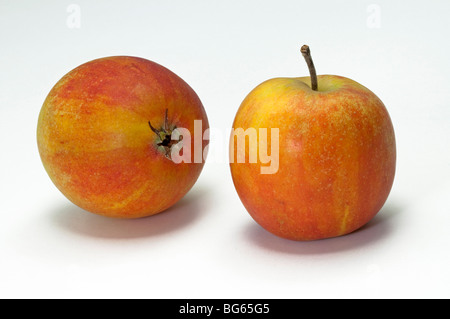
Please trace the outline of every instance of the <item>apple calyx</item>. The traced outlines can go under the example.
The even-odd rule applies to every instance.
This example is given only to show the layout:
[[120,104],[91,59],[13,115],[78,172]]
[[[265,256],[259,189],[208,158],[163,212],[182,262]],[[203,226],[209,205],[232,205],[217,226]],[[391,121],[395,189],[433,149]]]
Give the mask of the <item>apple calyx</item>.
[[157,129],[153,127],[150,121],[148,121],[149,126],[152,131],[158,136],[158,140],[157,144],[158,148],[162,147],[165,157],[171,160],[171,150],[172,146],[176,144],[181,140],[182,136],[180,136],[180,140],[172,140],[172,132],[176,129],[176,125],[171,128],[170,129],[168,122],[168,109],[166,109],[165,114],[164,123],[163,127],[160,128],[162,129]]
[[312,90],[317,91],[318,89],[317,77],[315,68],[311,55],[310,49],[308,45],[303,45],[301,48],[301,52],[308,66],[309,72],[310,73],[311,85]]

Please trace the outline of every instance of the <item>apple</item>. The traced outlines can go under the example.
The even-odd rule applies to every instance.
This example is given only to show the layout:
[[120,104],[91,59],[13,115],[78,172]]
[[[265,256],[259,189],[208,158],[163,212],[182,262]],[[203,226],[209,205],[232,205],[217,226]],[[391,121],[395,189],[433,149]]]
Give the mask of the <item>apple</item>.
[[[308,46],[303,46],[301,50],[309,66],[311,76],[295,78],[276,78],[265,81],[252,90],[243,101],[235,117],[230,143],[230,166],[234,185],[243,204],[253,219],[266,230],[282,238],[306,241],[341,236],[355,231],[371,220],[380,210],[388,197],[394,180],[396,161],[396,146],[393,126],[389,114],[381,100],[367,88],[348,78],[332,75],[316,75]],[[275,141],[260,133],[258,144],[238,146],[237,129],[249,133],[243,137],[251,143],[250,129],[260,130],[264,128],[276,129],[279,139]],[[276,171],[266,173],[261,169],[267,166],[267,160],[261,158],[261,149],[266,150],[272,149],[271,160],[278,161]],[[253,163],[250,159],[259,152],[259,157]]]
[[[208,128],[207,116],[199,97],[189,85],[174,73],[159,64],[139,57],[123,56],[113,56],[90,61],[72,70],[59,80],[47,96],[40,112],[37,129],[37,139],[39,151],[44,167],[56,187],[73,203],[90,212],[110,217],[125,218],[139,218],[162,212],[176,203],[191,189],[202,171],[204,160],[174,162],[171,157],[173,147],[182,139],[174,140],[172,134],[178,127],[194,132],[194,121],[200,121],[202,133]],[[199,143],[206,148],[207,141],[203,140]]]

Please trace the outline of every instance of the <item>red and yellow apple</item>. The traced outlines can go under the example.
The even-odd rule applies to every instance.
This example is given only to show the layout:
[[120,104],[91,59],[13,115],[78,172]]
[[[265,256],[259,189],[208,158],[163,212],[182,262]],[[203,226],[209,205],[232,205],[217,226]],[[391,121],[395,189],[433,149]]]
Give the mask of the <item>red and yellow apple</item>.
[[[233,155],[230,166],[235,187],[242,202],[254,220],[271,233],[284,238],[295,240],[313,240],[339,236],[352,232],[367,223],[379,212],[389,195],[394,178],[396,161],[396,149],[394,132],[390,117],[381,100],[367,88],[350,79],[333,75],[316,76],[309,54],[309,48],[303,47],[303,52],[308,51],[307,61],[310,66],[311,77],[289,78],[275,78],[264,82],[251,91],[241,104],[234,121],[233,129],[266,128],[279,128],[279,154],[271,154],[272,158],[278,155],[278,171],[272,174],[261,174],[261,166],[267,166],[260,158],[254,163],[236,161],[237,139],[234,133],[231,137],[230,146]],[[265,141],[260,139],[258,145],[245,147],[245,159],[251,158],[249,152],[256,151],[260,148],[271,149],[271,140]],[[318,87],[314,89],[314,82],[318,83]]]
[[[165,210],[182,198],[195,183],[203,167],[204,161],[174,163],[170,158],[170,149],[176,142],[170,139],[174,128],[184,128],[194,133],[194,120],[201,120],[203,131],[208,129],[208,120],[200,99],[188,84],[168,69],[154,62],[136,57],[116,56],[93,60],[74,69],[64,76],[49,93],[40,112],[37,130],[37,142],[43,165],[54,184],[73,203],[90,212],[111,217],[134,218],[149,216]],[[202,141],[204,148],[208,141]]]

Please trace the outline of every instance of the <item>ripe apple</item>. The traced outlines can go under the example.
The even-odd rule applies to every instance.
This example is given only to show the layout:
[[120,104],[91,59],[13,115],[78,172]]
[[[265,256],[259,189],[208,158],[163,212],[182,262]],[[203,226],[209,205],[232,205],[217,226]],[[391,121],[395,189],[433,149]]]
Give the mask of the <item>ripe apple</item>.
[[[144,217],[164,211],[183,197],[195,183],[204,165],[204,161],[174,163],[170,156],[172,147],[178,143],[171,138],[176,127],[194,131],[194,120],[201,120],[203,131],[209,128],[207,116],[200,100],[191,87],[173,72],[158,64],[142,58],[126,56],[115,56],[93,60],[75,68],[58,81],[48,95],[40,112],[37,130],[37,142],[43,165],[54,184],[73,203],[90,212],[111,217],[126,218]],[[208,141],[202,141],[204,148]]]
[[[277,173],[261,174],[261,167],[267,164],[259,159],[254,163],[236,163],[237,140],[235,134],[231,135],[230,150],[234,152],[230,155],[232,177],[239,197],[254,220],[271,233],[284,238],[295,240],[313,240],[339,236],[350,233],[370,221],[383,206],[390,192],[394,179],[396,160],[395,136],[390,117],[381,100],[367,88],[350,79],[333,75],[316,76],[308,45],[301,49],[310,69],[310,77],[290,78],[275,78],[264,82],[251,91],[241,104],[233,124],[234,131],[239,128],[247,131],[252,128],[279,128],[279,153],[270,155],[279,161]],[[245,146],[245,159],[251,158],[251,152],[271,149],[272,140],[262,140],[260,135],[259,145]]]

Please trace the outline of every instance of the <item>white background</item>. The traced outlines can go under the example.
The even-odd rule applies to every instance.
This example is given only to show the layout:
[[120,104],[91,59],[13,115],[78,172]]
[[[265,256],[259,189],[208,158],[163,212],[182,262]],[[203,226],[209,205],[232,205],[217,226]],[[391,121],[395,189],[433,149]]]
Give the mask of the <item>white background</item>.
[[[173,298],[354,298],[385,298],[450,297],[450,92],[449,24],[450,1],[272,1],[10,1],[0,0],[0,297]],[[51,87],[68,71],[89,60],[110,55],[135,55],[155,61],[174,71],[192,86],[204,104],[212,127],[224,130],[230,127],[239,105],[249,91],[262,81],[274,77],[307,75],[307,69],[299,50],[302,44],[310,44],[318,74],[336,74],[351,78],[368,87],[383,100],[392,118],[396,133],[398,152],[397,174],[391,194],[382,211],[363,229],[344,237],[313,242],[295,242],[277,238],[259,227],[246,212],[235,191],[226,161],[211,158],[191,192],[168,212],[141,220],[115,220],[90,214],[74,206],[54,187],[43,168],[38,154],[35,134],[39,110]],[[211,141],[214,152],[226,154],[227,139]],[[67,9],[72,2],[80,9],[79,29]]]

